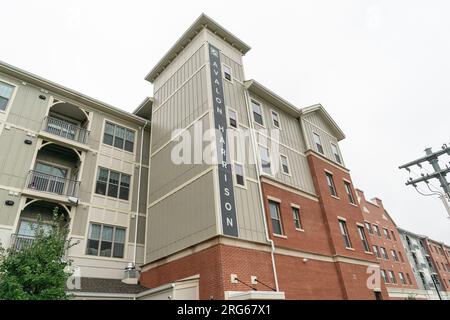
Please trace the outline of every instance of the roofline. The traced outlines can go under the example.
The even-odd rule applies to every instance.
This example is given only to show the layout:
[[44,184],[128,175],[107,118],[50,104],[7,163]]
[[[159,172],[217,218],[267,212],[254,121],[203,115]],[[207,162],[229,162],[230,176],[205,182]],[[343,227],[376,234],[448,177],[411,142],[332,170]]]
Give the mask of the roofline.
[[171,64],[171,63],[183,49],[204,27],[216,33],[227,41],[231,45],[241,52],[242,54],[246,54],[251,48],[245,43],[204,13],[203,12],[183,34],[153,68],[145,77],[146,80],[152,83],[167,66]]
[[313,112],[317,110],[320,110],[325,116],[335,129],[339,136],[337,137],[338,141],[345,139],[345,134],[322,105],[319,103],[301,109],[303,115],[304,114],[305,114]]
[[103,111],[112,113],[119,117],[123,117],[141,124],[145,123],[145,119],[121,109],[113,106],[64,86],[51,81],[9,64],[0,60],[0,71],[7,74],[46,89],[64,97],[67,97],[76,101],[86,104],[91,105],[103,110]]
[[138,106],[132,113],[133,114],[143,118],[137,114],[145,107],[149,105],[150,111],[150,118],[148,121],[145,117],[144,119],[148,122],[149,120],[151,123],[151,111],[153,106],[154,100],[152,97],[146,97]]
[[252,89],[254,93],[258,94],[257,90],[261,91],[266,94],[274,101],[280,105],[281,105],[287,108],[293,113],[299,117],[301,114],[301,110],[289,102],[272,91],[257,81],[253,79],[249,79],[251,80],[244,81],[245,86],[247,90],[252,91]]

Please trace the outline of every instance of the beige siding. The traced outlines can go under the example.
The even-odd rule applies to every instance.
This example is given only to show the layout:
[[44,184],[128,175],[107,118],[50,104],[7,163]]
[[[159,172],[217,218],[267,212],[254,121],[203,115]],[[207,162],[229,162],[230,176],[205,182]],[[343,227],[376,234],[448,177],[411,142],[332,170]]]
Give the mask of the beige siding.
[[146,263],[165,256],[210,238],[216,234],[215,201],[214,202],[213,175],[211,171],[185,187],[180,191],[173,194],[149,208],[147,228],[149,237],[147,238],[146,255]]
[[[140,244],[144,244],[145,242],[145,229],[147,222],[146,223],[146,218],[142,216],[139,216],[138,226],[138,230],[137,243]],[[136,218],[130,218],[129,234],[129,239],[128,241],[134,245],[135,237]]]
[[313,139],[313,133],[319,134],[324,151],[324,156],[331,161],[336,162],[332,149],[331,144],[335,144],[341,157],[342,165],[344,165],[342,154],[340,152],[338,141],[332,133],[332,131],[328,124],[324,120],[317,112],[315,112],[308,114],[302,118],[302,123],[304,127],[306,136],[309,141],[310,148],[315,151],[317,151],[316,146]]
[[155,151],[166,143],[171,139],[172,133],[175,129],[180,129],[184,128],[198,118],[208,110],[208,101],[206,81],[206,68],[204,67],[188,81],[162,105],[155,105],[155,111],[152,116],[152,150]]
[[[8,190],[0,189],[0,225],[11,226],[13,226],[17,216],[20,203],[20,196],[13,196],[9,195],[9,191]],[[14,201],[14,205],[12,206],[6,206],[4,202],[8,200],[10,200]]]
[[[8,130],[4,129],[0,135],[0,185],[4,185],[17,188],[23,188],[25,185],[26,178],[29,171],[36,147],[36,138],[31,138],[22,130],[12,127]],[[29,146],[23,142],[27,139],[31,139],[33,143]]]

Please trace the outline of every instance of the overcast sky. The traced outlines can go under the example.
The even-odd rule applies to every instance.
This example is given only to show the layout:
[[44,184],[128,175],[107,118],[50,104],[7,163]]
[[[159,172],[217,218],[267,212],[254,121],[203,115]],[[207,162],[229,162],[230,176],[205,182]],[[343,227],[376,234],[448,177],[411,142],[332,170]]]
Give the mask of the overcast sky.
[[427,146],[437,149],[444,143],[450,143],[450,3],[446,1],[369,1],[365,0],[295,1],[178,1],[27,1],[15,0],[2,3],[0,59],[6,62],[131,112],[147,96],[152,95],[152,86],[143,79],[147,73],[203,11],[251,46],[252,50],[244,58],[246,78],[255,79],[300,108],[321,102],[348,137],[341,143],[344,159],[356,186],[364,190],[368,198],[380,197],[389,212],[399,226],[450,244],[450,221],[439,199],[419,195],[413,188],[403,185],[409,175],[397,169],[398,165],[420,157]]

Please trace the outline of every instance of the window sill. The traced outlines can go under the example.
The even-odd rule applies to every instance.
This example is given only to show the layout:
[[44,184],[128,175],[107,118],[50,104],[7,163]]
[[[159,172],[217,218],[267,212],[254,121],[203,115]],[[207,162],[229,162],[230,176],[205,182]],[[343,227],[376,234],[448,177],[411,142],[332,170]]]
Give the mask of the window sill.
[[340,199],[338,196],[330,195],[331,197],[337,200],[341,200]]
[[350,247],[345,247],[346,250],[355,251],[355,249]]
[[354,203],[349,202],[350,204],[351,205],[355,207],[357,207],[359,206]]
[[272,235],[275,237],[286,239],[287,239],[287,236],[283,235],[281,235],[273,233]]
[[369,251],[363,251],[367,254],[373,255],[373,253]]
[[245,185],[235,184],[234,183],[234,187],[242,189],[247,190],[247,187]]
[[301,232],[305,232],[305,230],[300,228],[295,228],[296,231]]

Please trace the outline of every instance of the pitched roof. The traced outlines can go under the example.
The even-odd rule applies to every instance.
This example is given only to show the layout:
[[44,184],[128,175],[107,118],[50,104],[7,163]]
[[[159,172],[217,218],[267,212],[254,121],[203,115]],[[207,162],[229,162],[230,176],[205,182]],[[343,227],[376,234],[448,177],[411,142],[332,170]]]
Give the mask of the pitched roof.
[[322,105],[320,104],[317,104],[307,107],[301,109],[302,114],[306,114],[314,112],[319,112],[328,123],[333,130],[336,138],[338,139],[338,141],[345,139],[345,135],[338,125],[337,124]]
[[183,34],[155,66],[144,78],[152,83],[159,75],[193,39],[203,28],[207,28],[216,34],[238,50],[243,54],[247,53],[250,49],[250,47],[212,19],[205,14],[203,12],[188,29]]

